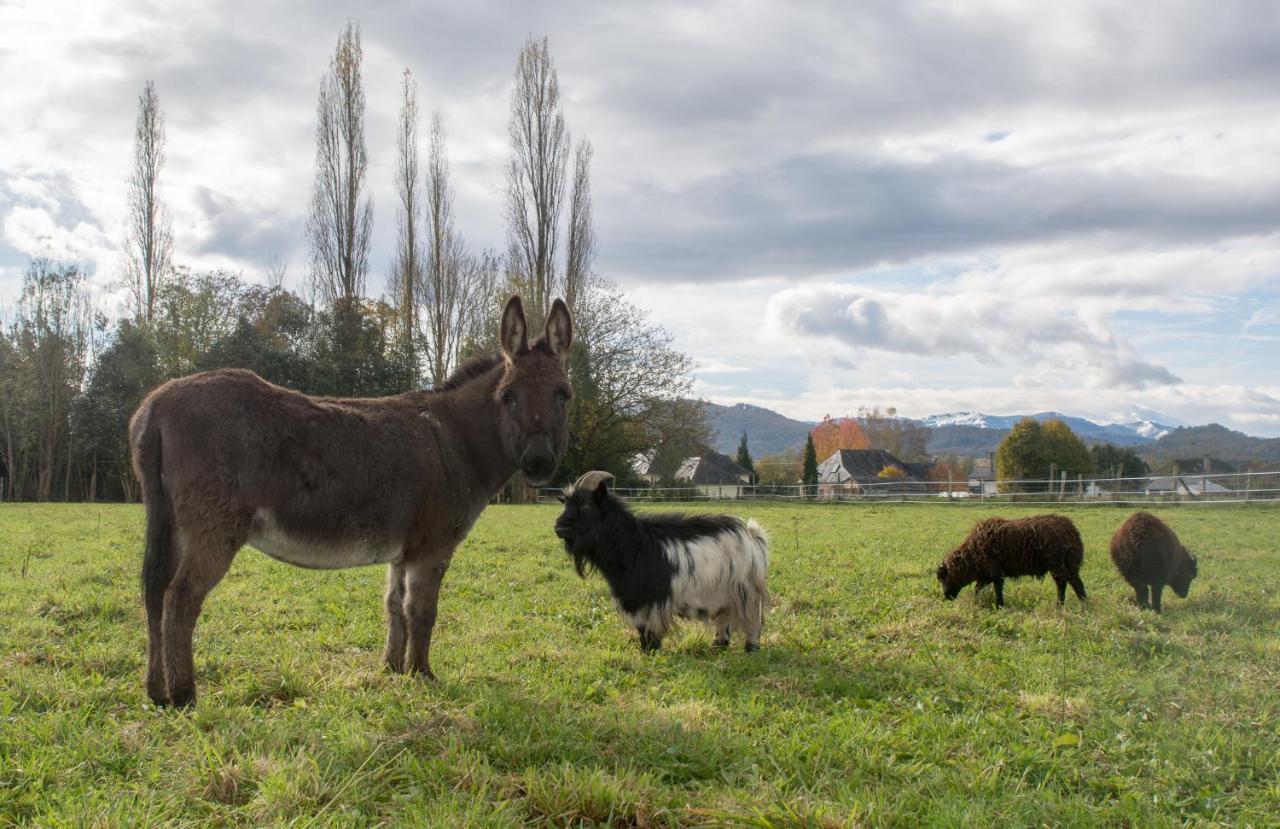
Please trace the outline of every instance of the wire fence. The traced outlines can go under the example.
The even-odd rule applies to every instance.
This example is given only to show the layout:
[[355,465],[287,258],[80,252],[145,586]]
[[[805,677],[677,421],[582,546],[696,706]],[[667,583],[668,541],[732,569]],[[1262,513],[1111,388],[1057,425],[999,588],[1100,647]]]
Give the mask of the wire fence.
[[[983,503],[1099,504],[1150,505],[1258,503],[1280,504],[1280,472],[1244,472],[1220,474],[1177,474],[1136,477],[1086,477],[1082,475],[1020,480],[950,480],[878,479],[820,483],[815,486],[735,483],[613,488],[615,493],[631,501],[728,501],[745,500],[832,503],[877,503],[894,502],[975,504]],[[539,501],[554,501],[564,491],[552,488],[538,490]]]

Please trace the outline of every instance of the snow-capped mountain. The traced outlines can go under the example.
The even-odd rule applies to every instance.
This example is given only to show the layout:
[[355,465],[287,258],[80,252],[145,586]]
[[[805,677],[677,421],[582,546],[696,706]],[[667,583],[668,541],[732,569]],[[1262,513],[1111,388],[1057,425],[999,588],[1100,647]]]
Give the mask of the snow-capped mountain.
[[1030,415],[1015,415],[1001,416],[975,412],[950,412],[921,418],[917,422],[926,427],[934,429],[959,426],[998,430],[1008,430],[1026,416],[1042,422],[1052,419],[1062,420],[1083,438],[1092,441],[1107,441],[1125,444],[1153,442],[1171,431],[1172,427],[1149,420],[1112,423],[1099,423],[1083,418],[1066,415],[1059,412],[1043,412]]

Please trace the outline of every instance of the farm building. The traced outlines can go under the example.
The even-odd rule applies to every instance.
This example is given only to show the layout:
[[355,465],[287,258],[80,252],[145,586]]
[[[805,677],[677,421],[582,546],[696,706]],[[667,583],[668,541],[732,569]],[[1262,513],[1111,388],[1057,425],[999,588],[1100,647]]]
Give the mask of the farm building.
[[994,495],[998,493],[998,489],[995,472],[991,457],[975,459],[967,481],[968,488],[971,493],[981,495]]
[[[819,497],[831,497],[842,495],[914,491],[924,491],[921,481],[927,474],[928,464],[904,462],[885,450],[867,449],[842,449],[835,452],[821,463],[818,468]],[[880,474],[895,468],[903,474],[897,476]]]
[[1224,475],[1237,473],[1237,469],[1231,464],[1217,458],[1209,457],[1202,458],[1182,459],[1175,459],[1173,463],[1175,475]]
[[1146,495],[1159,496],[1185,496],[1200,497],[1206,495],[1218,495],[1231,492],[1231,489],[1204,477],[1193,477],[1177,475],[1152,477],[1148,482],[1144,490]]
[[631,463],[632,469],[636,476],[651,486],[656,486],[659,482],[660,476],[653,471],[653,465],[654,459],[652,454],[639,453],[632,457]]
[[709,450],[702,455],[687,458],[682,462],[675,475],[677,483],[682,486],[693,486],[704,496],[723,498],[738,498],[750,493],[752,485],[752,475],[728,456]]

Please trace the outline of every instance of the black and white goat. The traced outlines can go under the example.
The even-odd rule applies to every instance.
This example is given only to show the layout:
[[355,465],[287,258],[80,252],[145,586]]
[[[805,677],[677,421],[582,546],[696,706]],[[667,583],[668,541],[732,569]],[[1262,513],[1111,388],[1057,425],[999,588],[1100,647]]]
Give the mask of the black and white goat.
[[732,631],[745,633],[745,651],[757,651],[769,598],[767,587],[768,541],[762,528],[754,521],[719,515],[635,515],[608,488],[613,475],[595,470],[582,476],[561,498],[565,508],[555,524],[555,533],[562,539],[580,577],[590,568],[598,569],[609,584],[614,604],[625,622],[638,631],[643,651],[656,651],[677,617],[702,620],[715,629],[715,647],[728,647]]

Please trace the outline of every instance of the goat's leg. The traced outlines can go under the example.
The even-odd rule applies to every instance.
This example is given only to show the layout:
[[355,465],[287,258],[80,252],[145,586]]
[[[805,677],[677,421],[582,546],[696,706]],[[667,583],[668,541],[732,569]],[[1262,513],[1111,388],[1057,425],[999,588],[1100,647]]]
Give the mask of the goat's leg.
[[403,604],[407,639],[405,670],[432,680],[436,678],[429,665],[429,652],[432,634],[437,614],[437,605],[441,583],[449,563],[450,558],[446,557],[415,561],[405,564],[405,591]]
[[405,669],[406,641],[405,587],[406,573],[402,564],[397,563],[388,565],[386,590],[384,599],[387,622],[387,633],[384,660],[388,669],[396,673],[403,673]]
[[729,646],[731,637],[731,632],[729,620],[727,615],[714,621],[716,633],[712,643],[714,648],[719,649],[724,649]]
[[651,628],[641,626],[638,630],[642,652],[647,653],[653,653],[660,649],[661,645],[661,635]]

